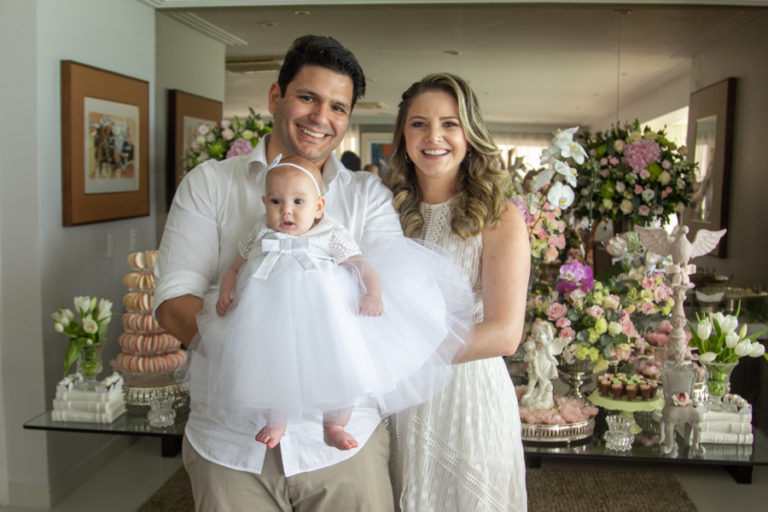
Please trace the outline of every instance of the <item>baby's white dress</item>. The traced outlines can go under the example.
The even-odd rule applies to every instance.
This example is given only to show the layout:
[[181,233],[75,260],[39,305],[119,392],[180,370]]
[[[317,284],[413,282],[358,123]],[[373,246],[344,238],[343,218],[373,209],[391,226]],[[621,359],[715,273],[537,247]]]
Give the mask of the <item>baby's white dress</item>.
[[[396,414],[389,419],[392,442],[391,472],[396,505],[403,512],[517,512],[527,510],[524,455],[516,394],[505,364],[501,356],[456,365],[453,377],[443,391],[424,404]],[[451,207],[456,196],[447,202],[434,205],[422,204],[421,210],[425,220],[422,236],[426,241],[436,243],[453,255],[469,277],[476,297],[474,314],[476,323],[483,319],[481,277],[482,234],[465,240],[451,231]]]
[[234,303],[222,318],[215,311],[218,291],[207,296],[197,321],[201,339],[198,350],[204,350],[208,360],[208,412],[229,422],[250,419],[258,426],[260,414],[277,410],[289,421],[307,412],[334,411],[363,403],[377,405],[383,415],[420,403],[437,393],[451,375],[451,362],[465,342],[472,321],[465,304],[471,301],[470,286],[452,260],[400,235],[365,251],[364,258],[376,272],[381,283],[384,312],[380,317],[361,316],[358,311],[361,288],[360,270],[349,257],[362,253],[345,227],[326,215],[318,224],[302,236],[291,236],[266,228],[256,228],[239,246],[247,261],[238,274]]

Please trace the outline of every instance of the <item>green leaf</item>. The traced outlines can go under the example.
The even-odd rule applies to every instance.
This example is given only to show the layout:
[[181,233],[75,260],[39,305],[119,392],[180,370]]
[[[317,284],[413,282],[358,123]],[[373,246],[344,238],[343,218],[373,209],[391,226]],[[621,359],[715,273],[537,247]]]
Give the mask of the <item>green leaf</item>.
[[69,369],[73,363],[75,363],[82,348],[86,341],[84,338],[74,338],[69,340],[70,341],[65,354],[64,371],[64,377],[68,373]]

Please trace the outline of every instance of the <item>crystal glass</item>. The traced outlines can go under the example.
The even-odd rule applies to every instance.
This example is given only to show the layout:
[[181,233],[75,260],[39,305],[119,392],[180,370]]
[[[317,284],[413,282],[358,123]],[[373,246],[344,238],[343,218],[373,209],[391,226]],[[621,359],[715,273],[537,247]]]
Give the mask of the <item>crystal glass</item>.
[[724,395],[728,393],[730,389],[730,377],[733,370],[739,362],[714,362],[703,363],[707,371],[707,386],[709,394],[712,400],[716,402],[720,401]]
[[625,416],[620,414],[608,415],[606,419],[609,429],[604,435],[607,450],[622,451],[626,451],[631,449],[634,440],[634,436],[631,432],[631,428],[635,420],[630,416]]
[[81,375],[81,379],[75,383],[75,388],[79,390],[92,391],[96,389],[97,382],[97,377],[103,368],[102,361],[102,350],[105,343],[100,343],[83,345],[77,359],[77,372]]
[[147,415],[150,425],[154,427],[165,427],[173,425],[176,417],[176,412],[173,407],[175,399],[173,396],[159,396],[150,398],[150,409]]

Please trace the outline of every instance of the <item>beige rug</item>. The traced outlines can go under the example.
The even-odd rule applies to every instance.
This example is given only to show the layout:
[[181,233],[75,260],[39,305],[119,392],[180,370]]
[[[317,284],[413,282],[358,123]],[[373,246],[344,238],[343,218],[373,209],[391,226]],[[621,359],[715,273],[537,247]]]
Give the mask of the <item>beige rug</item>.
[[[628,472],[549,469],[527,469],[529,512],[638,512],[659,511],[696,512],[696,508],[673,473],[634,471]],[[136,512],[188,512],[194,510],[189,480],[185,471],[182,467],[151,497]]]

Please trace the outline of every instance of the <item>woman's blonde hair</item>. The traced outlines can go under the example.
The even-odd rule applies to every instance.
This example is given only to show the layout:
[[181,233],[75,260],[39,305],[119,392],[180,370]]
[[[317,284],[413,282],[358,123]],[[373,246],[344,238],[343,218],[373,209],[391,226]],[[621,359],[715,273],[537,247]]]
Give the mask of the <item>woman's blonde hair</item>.
[[499,150],[491,139],[481,114],[476,96],[465,81],[459,77],[446,73],[430,74],[412,85],[403,93],[399,108],[385,182],[394,193],[394,207],[398,212],[406,236],[417,237],[421,234],[424,220],[419,209],[423,196],[419,188],[413,163],[407,159],[404,132],[408,111],[414,98],[426,92],[444,90],[456,99],[461,123],[468,145],[467,154],[460,166],[456,188],[459,197],[452,207],[452,231],[464,239],[481,232],[486,225],[493,226],[498,223],[506,206],[506,192],[509,176],[503,168]]

